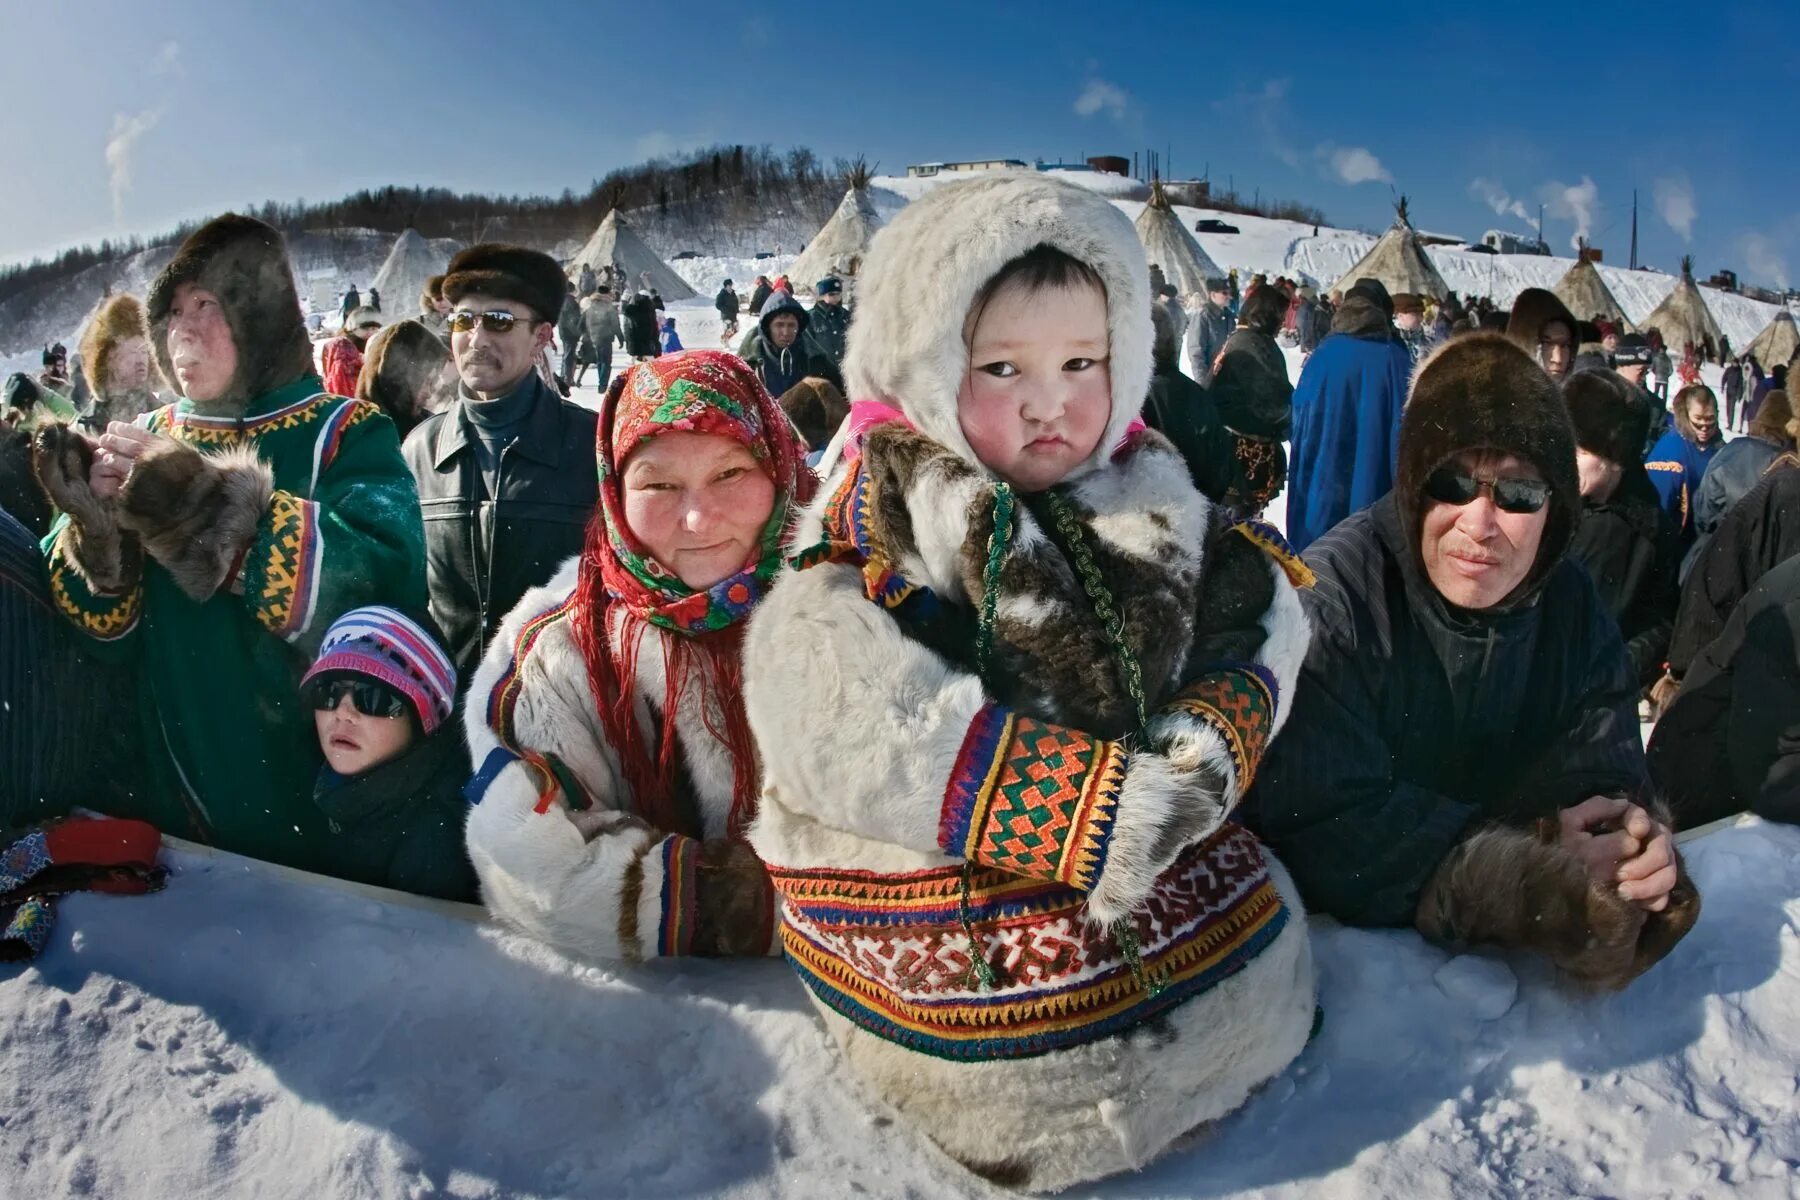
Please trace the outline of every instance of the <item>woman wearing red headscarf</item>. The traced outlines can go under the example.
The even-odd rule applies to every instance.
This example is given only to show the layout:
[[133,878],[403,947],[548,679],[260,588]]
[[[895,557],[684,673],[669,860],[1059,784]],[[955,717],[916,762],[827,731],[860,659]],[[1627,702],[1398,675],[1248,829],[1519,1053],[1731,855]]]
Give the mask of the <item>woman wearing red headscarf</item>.
[[742,837],[755,812],[761,774],[742,706],[739,659],[744,622],[777,571],[788,517],[815,487],[794,429],[741,359],[719,351],[690,351],[637,364],[610,388],[598,427],[599,504],[582,553],[511,612],[473,679],[464,720],[477,771],[469,787],[468,848],[493,915],[572,955],[590,959],[770,953],[776,941],[769,879]]

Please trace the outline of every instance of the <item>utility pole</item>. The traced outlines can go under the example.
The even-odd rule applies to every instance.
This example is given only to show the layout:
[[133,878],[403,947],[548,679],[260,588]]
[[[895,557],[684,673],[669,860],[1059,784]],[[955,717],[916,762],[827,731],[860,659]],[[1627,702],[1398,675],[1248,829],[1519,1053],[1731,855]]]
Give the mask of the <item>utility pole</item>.
[[1541,251],[1547,251],[1548,248],[1544,238],[1544,205],[1540,203],[1540,208],[1537,226],[1537,235],[1540,248]]
[[1633,196],[1632,225],[1629,258],[1629,268],[1635,271],[1638,267],[1638,233],[1637,192],[1634,188]]

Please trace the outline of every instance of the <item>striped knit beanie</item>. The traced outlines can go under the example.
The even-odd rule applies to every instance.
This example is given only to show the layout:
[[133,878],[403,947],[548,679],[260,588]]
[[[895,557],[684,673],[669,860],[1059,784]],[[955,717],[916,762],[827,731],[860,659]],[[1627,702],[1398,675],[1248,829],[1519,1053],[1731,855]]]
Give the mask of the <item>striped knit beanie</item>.
[[302,685],[327,672],[349,672],[377,679],[398,691],[412,703],[425,734],[429,735],[451,714],[457,681],[454,667],[437,640],[412,619],[387,606],[368,606],[349,611],[335,621],[326,632],[318,657],[302,681]]

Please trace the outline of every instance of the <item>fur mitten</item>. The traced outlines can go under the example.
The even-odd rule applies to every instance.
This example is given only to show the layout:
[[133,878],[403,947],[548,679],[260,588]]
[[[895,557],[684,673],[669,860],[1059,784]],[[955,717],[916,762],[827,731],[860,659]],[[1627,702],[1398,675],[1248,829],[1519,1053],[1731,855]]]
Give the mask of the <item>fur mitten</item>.
[[171,438],[160,438],[135,463],[119,496],[120,524],[139,535],[145,550],[166,568],[183,592],[196,601],[206,600],[223,587],[253,539],[273,496],[273,473],[249,446],[206,456]]
[[775,932],[773,888],[765,868],[754,852],[744,843],[727,839],[704,840],[699,851],[695,898],[696,916],[693,950],[695,954],[720,957],[765,955],[771,951]]
[[1619,896],[1615,889],[1592,882],[1585,863],[1547,833],[1540,837],[1519,829],[1492,826],[1473,835],[1447,854],[1420,896],[1416,912],[1416,928],[1430,940],[1449,946],[1492,944],[1541,952],[1579,984],[1596,989],[1619,990],[1663,957],[1688,931],[1699,915],[1700,897],[1677,854],[1678,881],[1666,910],[1654,914]]
[[141,570],[141,551],[136,536],[121,529],[117,501],[96,496],[88,483],[97,445],[78,431],[52,422],[39,430],[33,446],[33,470],[48,500],[70,517],[65,549],[67,560],[95,594],[118,594],[136,580]]

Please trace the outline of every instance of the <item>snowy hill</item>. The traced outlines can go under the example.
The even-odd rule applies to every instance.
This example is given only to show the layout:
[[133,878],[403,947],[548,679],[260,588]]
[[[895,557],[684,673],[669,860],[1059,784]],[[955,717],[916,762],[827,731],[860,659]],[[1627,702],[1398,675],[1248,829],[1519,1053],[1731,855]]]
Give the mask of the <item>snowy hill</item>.
[[[792,972],[781,962],[581,967],[447,906],[408,905],[224,855],[169,852],[176,874],[161,895],[71,898],[36,965],[0,967],[0,1144],[9,1196],[350,1198],[570,1196],[997,1196],[859,1098]],[[1146,1171],[1075,1193],[1105,1196],[1678,1196],[1792,1200],[1800,1158],[1800,829],[1749,822],[1686,847],[1705,905],[1697,928],[1667,959],[1620,997],[1582,998],[1559,991],[1539,964],[1479,956],[1451,958],[1409,933],[1348,930],[1314,921],[1325,1027],[1296,1063],[1241,1110]]]

